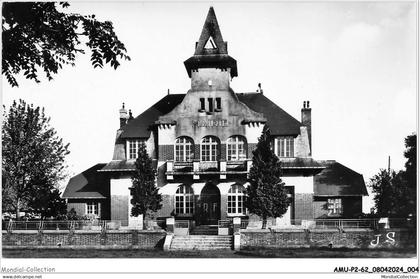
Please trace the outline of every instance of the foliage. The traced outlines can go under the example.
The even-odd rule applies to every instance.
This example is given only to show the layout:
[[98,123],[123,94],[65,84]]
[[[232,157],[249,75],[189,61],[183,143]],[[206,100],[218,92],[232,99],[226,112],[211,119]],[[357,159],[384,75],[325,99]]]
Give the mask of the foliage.
[[61,11],[70,6],[67,2],[4,2],[2,8],[2,42],[3,46],[2,71],[11,86],[19,86],[15,76],[22,72],[25,78],[39,82],[38,75],[38,70],[43,70],[49,80],[65,65],[74,65],[77,53],[85,54],[85,50],[79,47],[84,39],[86,45],[91,52],[91,61],[94,68],[103,66],[104,62],[109,64],[115,69],[120,65],[120,59],[130,60],[124,45],[118,38],[114,31],[112,23],[108,21],[101,22],[96,19],[94,15],[82,15],[74,13],[65,13]]
[[406,149],[404,155],[407,160],[405,164],[405,169],[402,173],[403,178],[406,184],[407,190],[407,203],[409,214],[416,216],[417,209],[416,208],[417,186],[417,147],[416,149],[417,141],[417,134],[413,134],[405,137],[405,145]]
[[405,165],[405,169],[398,172],[391,170],[389,171],[381,169],[378,174],[375,175],[371,178],[369,186],[372,188],[372,192],[375,194],[374,199],[376,214],[383,217],[407,217],[411,215],[416,217],[416,181],[417,175],[416,152],[416,134],[406,137],[405,142],[406,152],[405,150],[404,155],[407,159]]
[[270,131],[267,126],[265,126],[256,148],[253,152],[253,164],[250,170],[249,178],[248,180],[250,184],[247,189],[247,196],[246,205],[249,211],[262,217],[263,219],[263,228],[265,228],[267,217],[281,217],[287,210],[290,203],[285,186],[281,179],[282,172],[281,163],[278,158],[274,153],[271,147],[271,136]]
[[62,139],[57,136],[57,132],[49,124],[50,119],[45,114],[43,108],[28,105],[25,101],[21,100],[18,102],[14,101],[7,113],[4,107],[3,120],[4,118],[2,133],[2,207],[3,211],[15,210],[18,217],[21,209],[38,212],[49,215],[58,212],[62,212],[62,203],[57,201],[60,194],[56,187],[59,181],[65,177],[64,171],[66,167],[64,163],[65,156],[69,153],[68,148],[68,144],[64,144]]
[[78,215],[73,207],[67,213],[63,214],[59,214],[56,219],[59,220],[69,220],[73,221],[80,220],[88,220],[88,217],[85,215]]
[[376,212],[378,216],[385,217],[400,217],[401,213],[406,210],[404,209],[405,205],[405,189],[401,179],[401,175],[393,170],[389,171],[387,170],[381,169],[378,174],[374,175],[370,180],[370,186],[372,189],[372,191],[375,195],[373,199],[375,204]]
[[138,157],[135,163],[136,169],[132,177],[132,187],[130,188],[132,197],[131,201],[130,201],[133,206],[131,212],[131,216],[137,216],[141,214],[150,215],[155,212],[161,208],[162,197],[158,192],[155,182],[156,175],[156,171],[153,167],[152,160],[149,156],[146,149],[146,145],[142,142],[139,146]]
[[33,193],[28,203],[28,207],[32,209],[36,213],[40,213],[44,217],[55,217],[61,214],[65,214],[67,210],[67,206],[65,200],[60,197],[61,194],[60,191],[53,186],[49,187],[45,187],[45,184],[41,186],[39,185],[35,185],[31,192]]

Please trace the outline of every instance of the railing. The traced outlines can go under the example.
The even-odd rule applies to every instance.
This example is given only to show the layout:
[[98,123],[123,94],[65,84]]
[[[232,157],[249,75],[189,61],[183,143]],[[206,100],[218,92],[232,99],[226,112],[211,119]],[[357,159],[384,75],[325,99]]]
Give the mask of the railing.
[[[385,224],[380,224],[378,218],[371,218],[369,219],[322,219],[306,220],[296,219],[284,220],[280,219],[280,223],[276,223],[273,219],[272,221],[267,220],[267,228],[295,227],[296,228],[311,228],[330,229],[337,228],[341,229],[350,228],[362,228],[377,229],[381,227],[385,227]],[[415,227],[416,225],[414,219],[402,218],[388,218],[388,226],[391,228],[402,228]],[[241,229],[248,229],[252,228],[259,229],[262,227],[262,220],[255,221],[245,220],[241,220]]]
[[189,172],[193,171],[193,162],[174,162],[173,171],[182,172]]
[[144,223],[144,228],[150,230],[166,230],[166,220],[163,220],[160,219],[156,220],[145,220]]
[[[2,230],[14,231],[15,230],[71,230],[69,229],[77,230],[90,230],[99,231],[103,229],[108,230],[117,230],[129,227],[127,220],[33,220],[29,221],[25,220],[20,221],[10,220],[2,220]],[[159,230],[166,229],[166,220],[143,220],[143,228],[150,230]]]
[[218,220],[218,227],[221,228],[231,228],[233,225],[232,220]]
[[315,227],[318,228],[365,228],[377,229],[378,227],[378,219],[316,219],[314,220],[315,224]]
[[228,161],[227,164],[227,171],[247,171],[247,161],[243,160],[245,161]]
[[190,231],[192,227],[192,221],[188,220],[175,220],[174,227],[174,234],[177,235],[189,235]]
[[167,161],[167,174],[172,175],[175,173],[205,172],[249,172],[253,160],[248,159],[244,159],[239,161],[193,161],[187,162]]
[[175,222],[175,226],[173,227],[178,228],[185,228],[189,229],[190,227],[190,221],[188,220],[176,220]]

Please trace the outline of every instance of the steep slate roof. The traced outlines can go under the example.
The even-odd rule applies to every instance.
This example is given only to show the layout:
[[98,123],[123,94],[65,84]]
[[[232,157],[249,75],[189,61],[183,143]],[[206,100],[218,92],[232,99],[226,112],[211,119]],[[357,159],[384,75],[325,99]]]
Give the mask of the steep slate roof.
[[[251,109],[257,112],[263,113],[267,119],[267,123],[270,127],[272,135],[299,135],[301,123],[278,106],[261,93],[237,93],[238,99]],[[164,97],[151,107],[135,118],[122,128],[123,130],[120,136],[120,139],[129,138],[148,138],[150,135],[149,127],[161,116],[169,112],[182,102],[182,101],[186,94],[171,94]]]
[[102,199],[107,198],[107,192],[109,189],[109,178],[102,174],[97,171],[101,169],[106,165],[101,163],[95,165],[70,179],[62,196],[62,198],[97,198]]
[[110,171],[131,171],[135,170],[135,161],[133,160],[128,161],[126,160],[113,160],[104,167],[98,171],[101,171],[99,172]]
[[224,42],[219,26],[213,7],[210,7],[199,39],[197,43],[194,55],[198,55],[209,54],[206,52],[211,51],[204,48],[208,40],[212,37],[216,46],[216,52],[219,54],[228,54],[226,41]]
[[185,96],[185,94],[169,94],[164,97],[156,103],[151,107],[135,118],[123,127],[123,131],[120,136],[120,138],[147,138],[150,136],[150,132],[149,127],[157,120],[159,116],[163,115],[169,112],[180,103],[181,103]]
[[281,163],[281,167],[284,169],[323,169],[327,166],[336,162],[333,160],[316,160],[312,158],[282,158],[280,159]]
[[[199,68],[230,68],[231,72],[230,73],[232,77],[238,76],[237,69],[237,63],[235,59],[228,55],[227,46],[227,42],[223,41],[223,39],[215,13],[213,7],[210,7],[199,39],[196,45],[194,55],[185,61],[184,62],[189,77],[191,77],[191,70]],[[211,37],[214,41],[214,48],[205,49],[205,45]]]
[[301,123],[278,106],[264,95],[260,93],[237,93],[238,98],[241,102],[245,103],[248,107],[254,111],[263,113],[267,120],[272,135],[296,135],[300,134],[300,129]]
[[368,195],[363,177],[362,175],[352,170],[337,162],[336,162],[329,165],[318,174],[314,176],[314,196],[353,196]]

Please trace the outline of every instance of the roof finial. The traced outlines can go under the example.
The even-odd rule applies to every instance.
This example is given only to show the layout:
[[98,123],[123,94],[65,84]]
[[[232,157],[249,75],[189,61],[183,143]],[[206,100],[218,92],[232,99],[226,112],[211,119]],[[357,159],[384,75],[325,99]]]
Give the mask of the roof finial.
[[262,94],[263,94],[262,86],[261,83],[258,83],[258,88],[260,88],[256,91],[258,92]]
[[125,109],[125,103],[123,101],[122,105],[122,109]]

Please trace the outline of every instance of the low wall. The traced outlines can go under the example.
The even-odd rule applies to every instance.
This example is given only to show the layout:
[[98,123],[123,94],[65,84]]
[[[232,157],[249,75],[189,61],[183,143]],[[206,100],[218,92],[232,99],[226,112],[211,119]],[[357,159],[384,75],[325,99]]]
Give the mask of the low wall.
[[386,229],[378,231],[374,231],[369,229],[347,229],[343,230],[333,229],[289,229],[259,230],[240,230],[241,237],[240,244],[241,249],[255,247],[295,248],[306,247],[326,247],[367,248],[383,248],[387,247],[412,248],[416,248],[416,231],[408,229]]
[[70,231],[66,230],[54,231],[46,231],[39,232],[37,231],[14,231],[10,233],[6,231],[2,231],[2,240],[3,246],[86,246],[90,246],[94,247],[101,246],[135,246],[139,248],[162,248],[166,233],[163,231],[139,231],[135,230],[129,231],[107,231],[106,233],[102,233],[99,231]]

